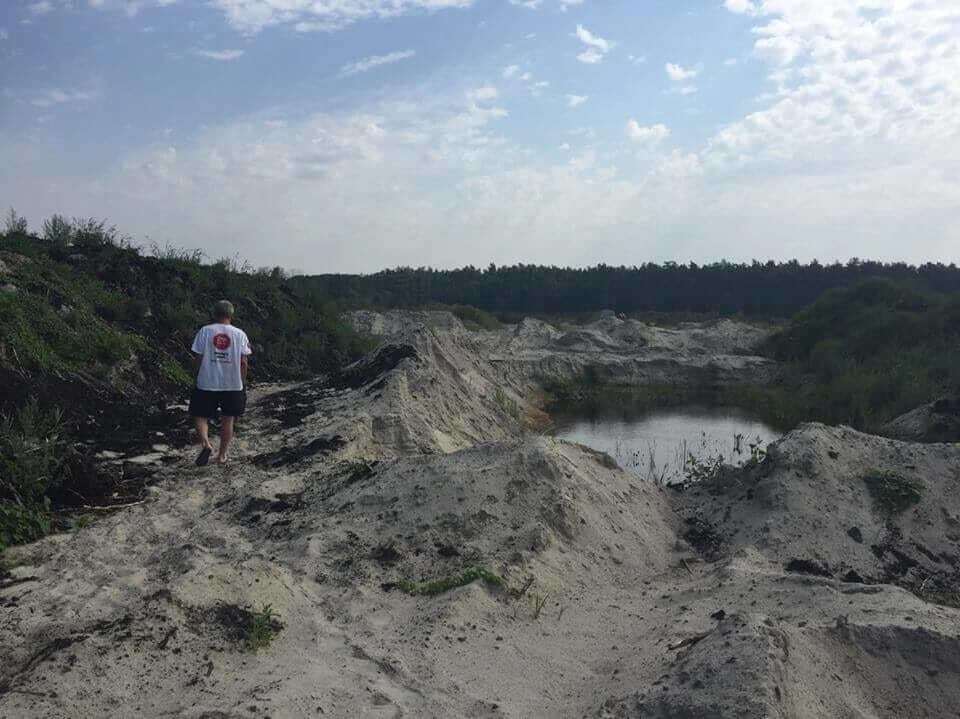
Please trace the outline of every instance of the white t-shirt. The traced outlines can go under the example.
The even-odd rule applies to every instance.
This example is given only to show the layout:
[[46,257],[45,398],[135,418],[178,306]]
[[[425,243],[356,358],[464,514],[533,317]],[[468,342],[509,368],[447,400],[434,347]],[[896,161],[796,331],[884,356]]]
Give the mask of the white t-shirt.
[[244,389],[241,373],[241,357],[253,353],[247,336],[241,329],[230,325],[217,323],[205,326],[199,330],[193,342],[192,351],[198,355],[203,355],[197,379],[197,389],[209,391],[236,391]]

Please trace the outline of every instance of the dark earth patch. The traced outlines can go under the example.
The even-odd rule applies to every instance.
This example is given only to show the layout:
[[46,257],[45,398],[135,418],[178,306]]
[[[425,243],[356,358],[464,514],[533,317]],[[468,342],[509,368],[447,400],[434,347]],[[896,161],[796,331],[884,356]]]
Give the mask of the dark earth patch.
[[796,573],[827,577],[832,577],[833,575],[827,563],[816,560],[793,558],[785,566],[786,571]]
[[699,553],[707,559],[717,559],[721,555],[723,544],[722,534],[708,521],[700,517],[688,517],[685,521],[688,527],[682,537]]
[[276,468],[288,465],[314,456],[318,454],[325,456],[337,451],[348,443],[339,434],[329,437],[319,437],[308,443],[295,447],[285,446],[276,451],[257,455],[251,460],[255,465],[267,468]]
[[418,357],[416,349],[410,345],[388,345],[381,348],[374,354],[364,358],[336,374],[331,379],[331,386],[340,389],[358,389],[376,380],[386,373],[396,368],[402,360],[410,358],[414,359]]

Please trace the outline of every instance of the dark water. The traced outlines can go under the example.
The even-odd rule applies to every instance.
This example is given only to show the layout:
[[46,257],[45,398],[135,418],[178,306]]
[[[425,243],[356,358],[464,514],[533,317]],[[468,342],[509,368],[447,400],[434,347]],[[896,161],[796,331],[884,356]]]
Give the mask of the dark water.
[[684,480],[691,469],[691,455],[699,465],[716,462],[720,458],[727,464],[741,465],[781,436],[782,432],[741,410],[731,407],[683,406],[637,414],[607,413],[586,417],[567,414],[553,415],[556,422],[555,437],[581,443],[609,454],[624,468],[643,478],[662,483],[672,483]]

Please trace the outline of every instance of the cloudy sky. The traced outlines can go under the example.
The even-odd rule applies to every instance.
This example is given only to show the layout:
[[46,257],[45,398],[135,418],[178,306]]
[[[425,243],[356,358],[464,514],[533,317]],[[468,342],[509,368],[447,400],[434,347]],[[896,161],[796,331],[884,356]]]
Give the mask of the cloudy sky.
[[2,0],[0,15],[0,205],[13,206],[36,227],[50,213],[105,217],[139,240],[202,248],[211,258],[240,255],[254,263],[310,271],[368,271],[399,265],[446,267],[524,262],[571,265],[766,259],[960,261],[960,4],[955,0]]

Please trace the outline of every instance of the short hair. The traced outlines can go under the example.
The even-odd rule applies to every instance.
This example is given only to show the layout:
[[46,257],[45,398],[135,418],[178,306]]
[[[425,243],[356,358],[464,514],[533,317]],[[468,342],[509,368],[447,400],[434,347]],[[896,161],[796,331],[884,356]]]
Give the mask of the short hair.
[[233,304],[226,300],[221,300],[214,305],[213,314],[214,319],[232,319],[234,315],[235,311]]

